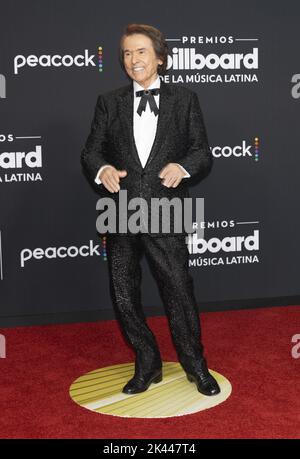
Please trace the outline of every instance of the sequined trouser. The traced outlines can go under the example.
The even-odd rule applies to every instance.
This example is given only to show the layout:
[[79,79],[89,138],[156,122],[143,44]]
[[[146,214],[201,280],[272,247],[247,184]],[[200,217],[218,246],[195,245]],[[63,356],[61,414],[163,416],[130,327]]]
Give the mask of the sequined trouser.
[[193,290],[193,279],[188,270],[189,255],[184,235],[153,237],[142,233],[135,235],[129,235],[107,234],[107,257],[109,272],[111,297],[117,318],[127,341],[134,349],[136,356],[136,364],[143,373],[161,366],[162,361],[157,341],[153,333],[148,326],[141,302],[141,270],[140,261],[144,252],[152,273],[157,283],[160,295],[166,312],[173,341],[179,361],[186,371],[196,371],[203,354],[203,347],[201,341],[201,331],[199,315]]

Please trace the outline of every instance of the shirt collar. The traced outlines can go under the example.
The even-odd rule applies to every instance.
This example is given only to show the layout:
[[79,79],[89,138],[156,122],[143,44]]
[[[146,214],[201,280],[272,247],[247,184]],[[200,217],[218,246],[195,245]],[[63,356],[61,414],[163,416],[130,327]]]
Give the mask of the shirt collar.
[[[159,88],[160,88],[161,84],[161,81],[159,75],[158,75],[157,79],[146,89]],[[140,90],[144,90],[145,88],[143,87],[138,83],[134,80],[133,81],[133,86],[134,94],[135,96],[135,92]]]

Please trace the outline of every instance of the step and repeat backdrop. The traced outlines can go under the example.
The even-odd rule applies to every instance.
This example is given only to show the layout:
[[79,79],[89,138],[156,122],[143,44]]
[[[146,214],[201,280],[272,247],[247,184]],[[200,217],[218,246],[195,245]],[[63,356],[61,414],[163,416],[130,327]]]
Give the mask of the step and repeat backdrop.
[[[80,154],[89,133],[98,94],[129,84],[118,62],[118,45],[125,26],[130,23],[152,24],[163,32],[170,50],[166,82],[185,85],[198,93],[214,160],[212,172],[204,181],[189,188],[192,197],[204,197],[203,235],[189,244],[191,272],[201,310],[210,310],[210,304],[223,309],[262,300],[270,306],[274,298],[299,296],[299,237],[300,99],[299,27],[300,5],[296,2],[226,1],[216,0],[212,2],[196,1],[108,2],[96,0],[78,1],[49,1],[1,1],[0,30],[0,319],[2,324],[45,323],[61,319],[114,317],[109,288],[105,242],[96,231],[96,204],[98,196],[85,177],[80,164]],[[143,299],[145,311],[164,310],[147,262],[143,258]]]

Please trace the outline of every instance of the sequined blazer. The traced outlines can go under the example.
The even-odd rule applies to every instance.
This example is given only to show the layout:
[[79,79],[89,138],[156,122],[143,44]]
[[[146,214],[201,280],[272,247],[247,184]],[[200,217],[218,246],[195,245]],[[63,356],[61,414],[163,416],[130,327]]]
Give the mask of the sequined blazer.
[[[190,196],[188,188],[191,180],[198,182],[204,179],[209,173],[213,164],[213,158],[208,142],[206,130],[198,97],[196,92],[182,85],[167,83],[161,80],[159,111],[156,134],[148,159],[144,168],[141,164],[135,143],[133,132],[133,83],[108,92],[98,96],[89,136],[81,153],[81,164],[94,190],[102,197],[111,197],[115,202],[118,210],[119,193],[110,193],[103,184],[97,185],[94,181],[99,168],[106,164],[111,164],[119,170],[127,170],[127,176],[120,179],[120,190],[127,190],[127,201],[133,198],[144,198],[148,204],[148,224],[151,217],[151,198],[170,198],[179,197],[183,204],[183,198]],[[179,185],[175,188],[164,186],[159,176],[159,171],[170,162],[179,163],[187,170],[191,177],[182,179]],[[174,234],[174,215],[170,211],[170,234]],[[155,235],[165,236],[160,227],[158,232],[153,233],[149,223],[146,232]],[[128,211],[127,219],[135,212]],[[187,234],[183,227],[181,233]]]

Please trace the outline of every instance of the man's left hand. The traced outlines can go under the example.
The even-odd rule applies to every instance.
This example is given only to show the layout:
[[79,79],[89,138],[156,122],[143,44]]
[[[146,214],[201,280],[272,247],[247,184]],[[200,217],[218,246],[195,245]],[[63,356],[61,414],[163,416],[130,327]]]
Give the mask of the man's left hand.
[[169,163],[160,171],[159,176],[162,180],[162,184],[167,187],[171,187],[175,188],[178,186],[185,174],[185,173],[181,168],[181,167],[174,163]]

